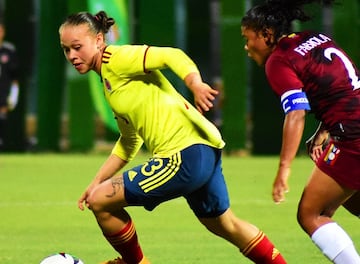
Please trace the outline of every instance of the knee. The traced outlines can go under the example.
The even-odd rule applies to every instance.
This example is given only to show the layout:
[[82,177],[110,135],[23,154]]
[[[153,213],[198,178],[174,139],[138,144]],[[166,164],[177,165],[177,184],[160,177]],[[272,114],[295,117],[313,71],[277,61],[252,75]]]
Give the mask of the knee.
[[303,228],[304,218],[303,212],[299,209],[301,208],[298,208],[297,215],[297,221],[299,225]]
[[297,214],[297,221],[300,226],[305,230],[306,230],[306,224],[309,218],[309,210],[306,205],[305,205],[302,203],[300,203],[298,207]]
[[91,192],[86,199],[86,204],[87,202],[88,207],[93,213],[97,214],[101,212],[105,211],[105,205],[98,196],[98,194],[95,189],[95,191]]
[[297,221],[298,223],[304,231],[308,233],[308,231],[312,225],[312,223],[314,218],[310,207],[301,203],[300,203],[298,208],[297,215]]

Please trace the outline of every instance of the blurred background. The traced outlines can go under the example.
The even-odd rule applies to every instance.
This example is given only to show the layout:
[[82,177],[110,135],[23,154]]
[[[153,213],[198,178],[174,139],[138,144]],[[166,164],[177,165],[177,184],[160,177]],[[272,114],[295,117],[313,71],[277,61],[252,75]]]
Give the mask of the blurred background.
[[[115,19],[117,24],[107,37],[108,43],[123,44],[143,44],[163,46],[172,46],[182,48],[198,65],[204,80],[221,92],[212,111],[206,115],[221,131],[226,142],[225,151],[230,154],[239,155],[253,154],[258,155],[278,154],[281,144],[283,114],[279,101],[272,92],[265,78],[264,71],[247,58],[240,29],[241,18],[248,8],[263,1],[249,0],[157,0],[151,1],[137,0],[0,0],[0,15],[4,19],[7,30],[5,39],[16,46],[20,62],[20,98],[16,109],[10,113],[6,152],[36,152],[40,151],[67,152],[85,152],[111,147],[119,135],[110,111],[104,102],[99,78],[91,74],[81,75],[74,71],[66,62],[59,44],[58,28],[68,14],[80,11],[88,11],[94,14],[102,9]],[[294,31],[309,29],[320,30],[331,36],[352,58],[358,66],[360,58],[360,29],[359,0],[348,0],[332,7],[309,6],[309,11],[315,18],[306,24],[294,24]],[[165,75],[170,79],[178,91],[191,101],[191,96],[180,80],[169,71],[165,71]],[[309,115],[303,138],[310,136],[317,126],[317,122]],[[300,152],[305,150],[304,143]]]

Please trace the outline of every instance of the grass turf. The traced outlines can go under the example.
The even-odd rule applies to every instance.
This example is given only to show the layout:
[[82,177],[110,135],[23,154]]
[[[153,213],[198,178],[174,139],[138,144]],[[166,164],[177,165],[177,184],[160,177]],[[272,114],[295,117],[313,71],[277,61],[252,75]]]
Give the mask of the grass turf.
[[[0,154],[1,199],[0,204],[0,253],[0,264],[37,264],[44,257],[55,252],[64,251],[78,256],[87,264],[96,264],[104,260],[114,258],[116,253],[103,238],[92,214],[87,210],[83,212],[77,209],[76,201],[107,156],[99,154],[47,154]],[[261,228],[276,245],[290,264],[317,263],[329,263],[298,225],[296,221],[296,207],[304,185],[312,167],[312,162],[306,157],[299,157],[293,162],[292,173],[289,183],[291,188],[285,203],[276,206],[272,201],[270,194],[277,163],[277,157],[225,157],[223,159],[223,167],[229,190],[232,210],[241,218],[249,221]],[[127,208],[134,220],[144,252],[154,264],[180,264],[202,263],[213,264],[224,263],[228,264],[243,263],[251,263],[239,253],[237,249],[227,242],[211,234],[198,222],[183,199],[179,198],[161,205],[152,212],[148,212],[140,207]],[[334,217],[347,232],[348,230],[356,245],[360,243],[360,232],[357,219],[341,208]],[[144,153],[134,160],[129,166],[142,162],[148,157]]]

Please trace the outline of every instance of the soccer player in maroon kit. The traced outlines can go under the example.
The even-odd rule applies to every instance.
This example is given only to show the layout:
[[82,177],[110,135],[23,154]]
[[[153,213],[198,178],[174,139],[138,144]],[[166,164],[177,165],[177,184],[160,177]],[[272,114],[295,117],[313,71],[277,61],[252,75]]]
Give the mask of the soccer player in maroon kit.
[[[274,92],[279,96],[285,115],[283,127],[283,134],[279,165],[273,185],[273,200],[277,203],[282,202],[288,189],[287,181],[290,174],[291,161],[295,158],[303,133],[305,122],[305,116],[307,112],[313,113],[321,124],[310,145],[310,156],[315,161],[316,165],[305,187],[299,204],[297,217],[300,225],[312,240],[333,263],[344,263],[349,264],[360,263],[360,258],[354,246],[353,242],[347,234],[332,218],[337,208],[346,202],[351,204],[352,199],[356,200],[357,192],[360,188],[360,72],[345,52],[335,44],[331,37],[321,33],[308,31],[295,33],[291,29],[291,23],[295,20],[306,21],[310,17],[303,11],[303,5],[313,2],[317,2],[330,5],[333,1],[279,0],[270,0],[262,4],[251,8],[242,19],[242,34],[246,41],[245,48],[249,56],[260,66],[264,66],[267,78]],[[323,151],[322,145],[330,135],[330,142]],[[352,207],[358,208],[353,202]]]

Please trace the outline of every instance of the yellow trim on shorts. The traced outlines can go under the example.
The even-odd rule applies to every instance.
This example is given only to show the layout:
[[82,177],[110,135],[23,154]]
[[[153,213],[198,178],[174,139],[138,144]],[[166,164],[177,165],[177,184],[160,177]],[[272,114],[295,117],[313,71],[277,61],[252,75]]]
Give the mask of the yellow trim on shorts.
[[170,156],[169,161],[166,166],[161,170],[155,174],[144,180],[140,182],[139,181],[139,186],[143,189],[144,193],[147,193],[151,191],[164,184],[174,177],[175,175],[178,171],[182,162],[180,151],[171,157]]

